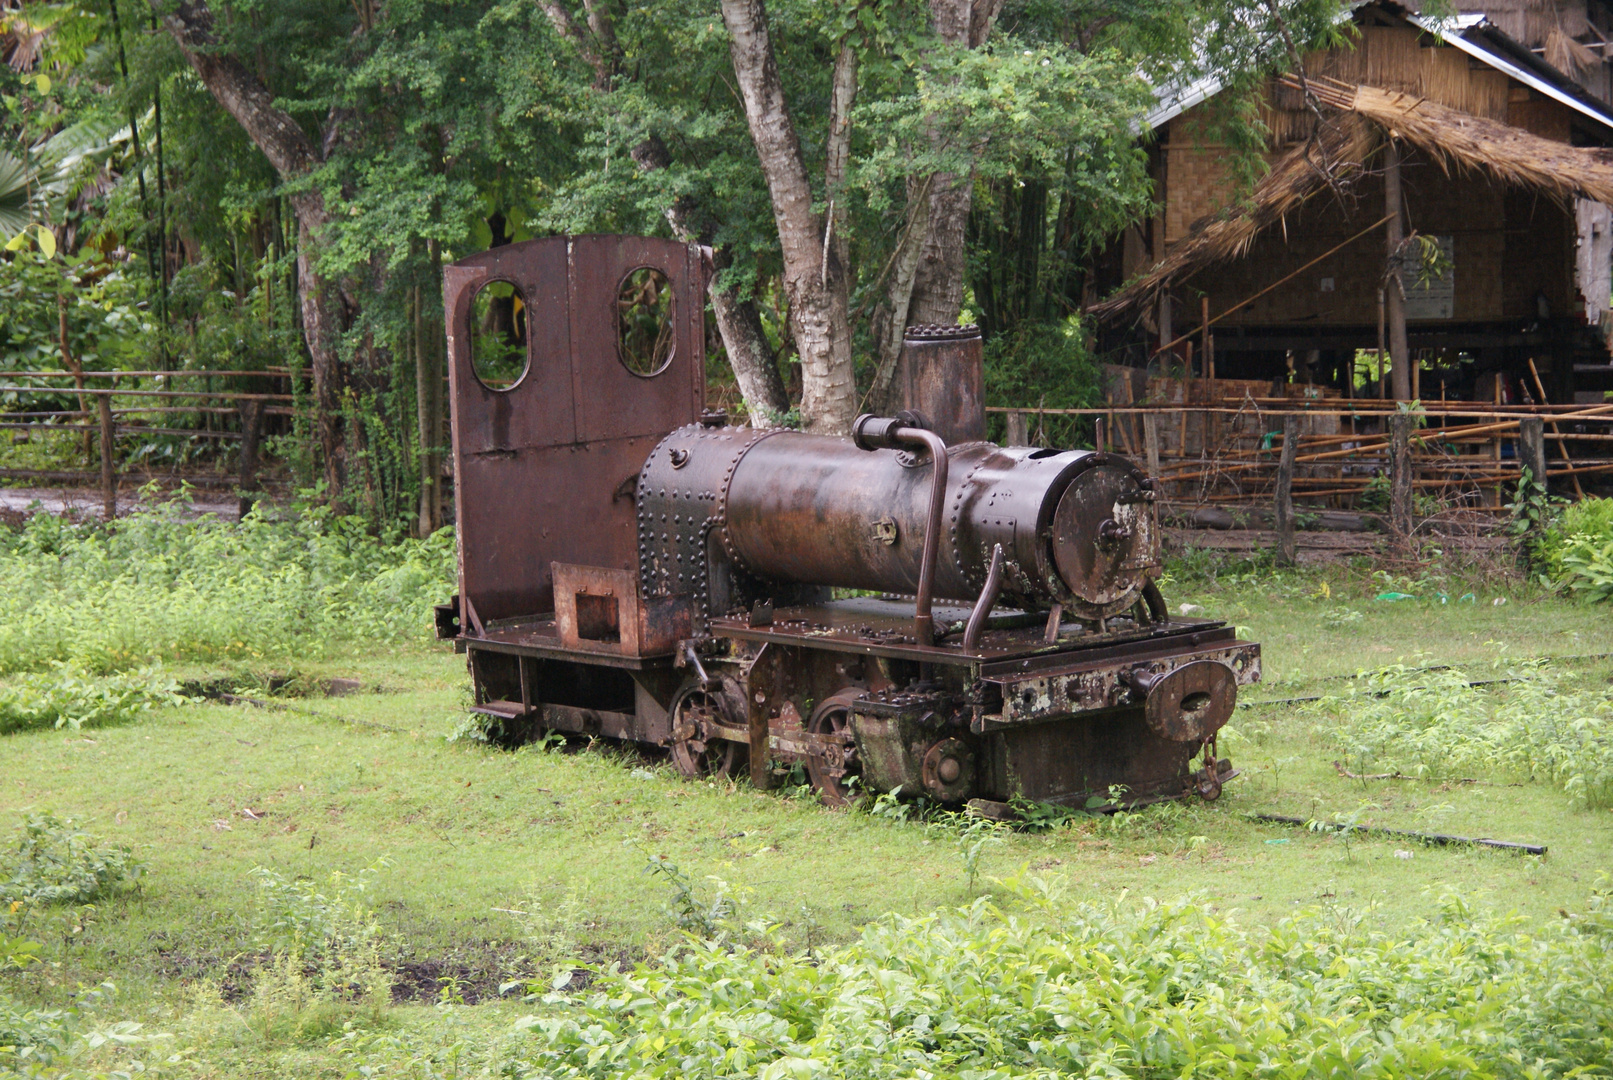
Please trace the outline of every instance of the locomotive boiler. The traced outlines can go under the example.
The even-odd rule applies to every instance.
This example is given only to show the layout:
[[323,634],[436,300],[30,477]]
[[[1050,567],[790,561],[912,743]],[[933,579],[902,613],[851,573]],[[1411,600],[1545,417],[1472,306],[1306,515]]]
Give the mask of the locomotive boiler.
[[703,298],[708,267],[700,248],[666,240],[581,235],[510,244],[445,268],[460,574],[458,597],[438,610],[438,630],[468,653],[477,709],[517,736],[555,730],[660,746],[689,777],[746,774],[762,788],[799,766],[828,803],[844,801],[853,790],[900,791],[1004,814],[1015,800],[1081,805],[1123,789],[1128,804],[1192,793],[1213,799],[1233,772],[1214,744],[1241,686],[1259,679],[1259,649],[1218,621],[1173,619],[1154,581],[1160,562],[1154,483],[1128,460],[1110,453],[994,445],[983,440],[978,331],[966,327],[912,329],[896,379],[908,410],[856,419],[849,439],[735,425],[705,407]]

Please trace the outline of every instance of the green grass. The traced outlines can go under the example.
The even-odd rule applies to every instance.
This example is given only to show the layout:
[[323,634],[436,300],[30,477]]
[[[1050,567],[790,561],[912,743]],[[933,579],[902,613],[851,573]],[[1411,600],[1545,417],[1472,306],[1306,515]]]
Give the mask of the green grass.
[[[157,708],[123,724],[9,734],[0,763],[0,812],[52,811],[135,853],[149,868],[138,893],[102,902],[82,932],[44,942],[49,962],[5,977],[22,1001],[59,1005],[74,988],[112,979],[120,995],[107,1012],[178,1036],[165,1050],[191,1048],[185,1076],[344,1075],[355,1060],[334,1051],[343,1016],[304,1031],[252,1026],[251,989],[261,962],[254,867],[318,879],[388,860],[368,894],[403,996],[430,1001],[447,975],[470,1002],[495,995],[500,982],[575,958],[599,964],[655,956],[678,938],[666,880],[644,872],[651,855],[669,857],[709,899],[717,877],[743,902],[738,917],[772,916],[788,946],[845,942],[886,913],[917,917],[970,902],[962,842],[949,827],[824,809],[809,799],[726,784],[692,784],[629,751],[509,752],[445,738],[459,726],[469,691],[462,658],[434,644],[324,649],[293,666],[300,686],[337,676],[358,678],[368,691],[345,698],[281,698],[282,710],[212,704]],[[1517,912],[1536,931],[1584,909],[1613,849],[1613,813],[1581,809],[1560,786],[1475,769],[1474,782],[1347,779],[1334,768],[1333,714],[1307,706],[1269,705],[1239,710],[1223,748],[1245,772],[1217,803],[1173,806],[1006,838],[982,851],[978,892],[1001,896],[999,880],[1026,868],[1081,900],[1102,904],[1193,896],[1212,915],[1258,931],[1306,910],[1359,913],[1364,929],[1394,935],[1437,913],[1440,893],[1455,888],[1481,913]],[[1481,666],[1497,657],[1613,653],[1608,612],[1533,592],[1481,593],[1477,602],[1373,601],[1383,583],[1343,573],[1180,580],[1167,593],[1239,624],[1264,645],[1268,682],[1249,697],[1296,697],[1342,689],[1341,675],[1395,661]],[[1321,834],[1247,821],[1252,810],[1547,843],[1548,857]],[[419,1004],[386,1011],[365,1030],[440,1033],[446,1014]],[[505,1030],[520,1007],[493,1001],[454,1012],[452,1023],[483,1038]],[[242,658],[169,669],[180,680],[265,675],[271,668]],[[1567,688],[1606,694],[1613,660],[1561,664]]]

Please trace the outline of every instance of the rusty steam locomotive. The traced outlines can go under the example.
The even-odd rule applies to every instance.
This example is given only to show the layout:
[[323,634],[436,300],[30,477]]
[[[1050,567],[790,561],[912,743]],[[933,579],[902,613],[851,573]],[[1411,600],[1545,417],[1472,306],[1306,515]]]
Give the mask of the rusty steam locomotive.
[[903,791],[1000,812],[1015,799],[1079,805],[1122,784],[1134,802],[1194,793],[1214,799],[1232,768],[1214,749],[1239,687],[1259,679],[1260,651],[1221,622],[1172,618],[1156,586],[1160,544],[1151,479],[1112,453],[997,446],[984,441],[979,332],[959,327],[910,330],[896,384],[909,408],[892,417],[858,417],[851,439],[735,426],[705,409],[703,301],[707,270],[699,247],[637,237],[579,235],[510,244],[445,269],[460,565],[459,595],[438,610],[438,630],[468,653],[477,709],[516,728],[602,736],[662,747],[687,776],[748,774],[762,788],[798,763],[827,802],[843,801],[851,788]]

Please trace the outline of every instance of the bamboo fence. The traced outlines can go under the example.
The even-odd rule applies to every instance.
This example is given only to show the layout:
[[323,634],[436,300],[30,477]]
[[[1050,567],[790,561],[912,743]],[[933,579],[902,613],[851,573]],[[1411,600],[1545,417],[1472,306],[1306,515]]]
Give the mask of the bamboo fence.
[[[1583,495],[1582,477],[1613,472],[1613,405],[1499,405],[1445,401],[1406,413],[1391,402],[1335,399],[1312,404],[1298,398],[1252,398],[1216,404],[1114,405],[1082,409],[989,408],[1005,417],[1009,442],[1058,444],[1058,422],[1082,421],[1096,448],[1132,456],[1147,467],[1168,502],[1193,505],[1267,501],[1274,498],[1287,430],[1294,440],[1292,496],[1352,508],[1373,485],[1382,485],[1396,470],[1392,433],[1396,416],[1411,424],[1403,461],[1410,489],[1438,495],[1449,503],[1498,508],[1518,483],[1533,440],[1526,428],[1540,427],[1538,445],[1548,451],[1531,470],[1553,484]],[[1323,417],[1337,433],[1304,434],[1288,418],[1313,423]],[[1196,449],[1190,444],[1189,431],[1202,434]]]

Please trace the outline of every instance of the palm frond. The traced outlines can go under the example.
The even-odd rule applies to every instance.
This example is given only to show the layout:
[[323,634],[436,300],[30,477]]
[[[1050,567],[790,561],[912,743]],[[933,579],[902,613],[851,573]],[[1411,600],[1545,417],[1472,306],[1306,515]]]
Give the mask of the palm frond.
[[37,172],[27,159],[0,148],[0,242],[8,241],[29,225],[34,219],[33,210],[37,200]]

